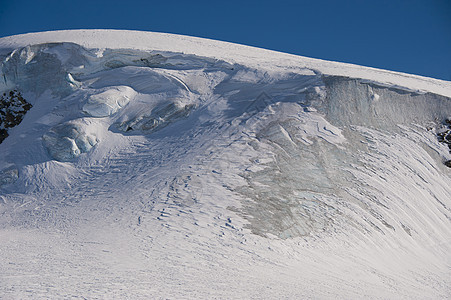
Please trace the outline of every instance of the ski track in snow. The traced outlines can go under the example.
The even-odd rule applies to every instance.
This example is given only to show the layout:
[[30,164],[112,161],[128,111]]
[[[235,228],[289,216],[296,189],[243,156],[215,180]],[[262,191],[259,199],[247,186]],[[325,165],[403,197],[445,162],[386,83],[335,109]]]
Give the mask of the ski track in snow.
[[[0,54],[24,46],[3,58],[1,91],[17,86],[34,106],[1,146],[0,171],[18,169],[16,181],[0,186],[0,297],[5,299],[48,298],[204,298],[277,298],[404,299],[447,298],[451,292],[451,211],[451,171],[441,162],[451,158],[446,146],[438,142],[434,127],[451,114],[450,83],[411,75],[303,58],[244,46],[173,35],[118,31],[76,31],[30,34],[0,39]],[[53,131],[51,143],[42,142],[42,137]],[[35,45],[63,41],[67,44]]]

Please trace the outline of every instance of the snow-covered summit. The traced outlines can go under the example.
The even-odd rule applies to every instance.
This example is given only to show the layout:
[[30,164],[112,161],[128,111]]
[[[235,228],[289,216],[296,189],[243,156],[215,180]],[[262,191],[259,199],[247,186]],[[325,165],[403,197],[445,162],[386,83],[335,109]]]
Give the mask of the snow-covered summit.
[[0,54],[8,52],[18,48],[36,44],[68,42],[75,43],[87,48],[129,49],[163,51],[175,52],[208,57],[224,60],[231,63],[243,64],[258,68],[267,68],[284,70],[289,69],[294,72],[304,69],[312,69],[327,75],[333,75],[364,79],[374,81],[382,84],[393,85],[410,89],[416,91],[427,91],[451,97],[451,82],[414,75],[360,66],[346,63],[342,63],[304,57],[232,43],[182,35],[153,32],[122,30],[63,30],[45,32],[31,33],[0,38]]
[[6,298],[326,298],[446,298],[450,293],[451,183],[450,122],[451,116],[450,82],[340,63],[328,62],[222,42],[158,33],[103,30],[79,30],[28,34],[0,39],[1,129],[8,130],[0,147],[0,295]]

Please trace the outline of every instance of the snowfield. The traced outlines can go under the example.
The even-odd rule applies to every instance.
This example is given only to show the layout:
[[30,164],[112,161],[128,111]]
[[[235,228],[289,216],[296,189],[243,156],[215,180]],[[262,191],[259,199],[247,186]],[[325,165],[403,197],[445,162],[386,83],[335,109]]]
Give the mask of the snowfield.
[[206,39],[159,33],[109,30],[78,30],[25,34],[0,39],[0,93],[19,92],[31,107],[17,126],[8,128],[8,136],[0,145],[0,299],[45,299],[49,298],[112,299],[216,299],[304,299],[447,299],[451,293],[451,168],[446,165],[451,159],[450,147],[443,132],[451,118],[451,82],[347,64],[324,61]]

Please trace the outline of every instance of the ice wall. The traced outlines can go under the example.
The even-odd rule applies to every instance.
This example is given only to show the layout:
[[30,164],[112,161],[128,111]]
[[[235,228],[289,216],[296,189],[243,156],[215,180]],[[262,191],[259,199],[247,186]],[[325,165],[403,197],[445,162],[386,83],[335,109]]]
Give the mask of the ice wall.
[[425,125],[429,122],[441,122],[450,117],[451,111],[451,102],[449,98],[431,93],[420,93],[394,86],[384,86],[375,82],[371,82],[363,80],[343,77],[327,76],[323,78],[327,92],[326,102],[317,109],[326,114],[327,118],[335,124],[342,126],[358,125],[365,126],[370,126],[381,129],[394,130],[398,124],[411,124],[415,123]]
[[[443,163],[451,158],[447,150],[437,142],[436,128],[451,114],[451,99],[430,93],[418,93],[392,86],[388,87],[372,82],[342,77],[322,77],[320,82],[315,76],[294,77],[264,88],[270,100],[240,128],[245,134],[241,136],[246,142],[235,145],[228,155],[235,153],[246,153],[248,162],[240,173],[245,183],[234,187],[243,197],[243,206],[236,211],[247,219],[253,232],[263,236],[275,235],[284,238],[306,235],[315,235],[346,224],[363,232],[376,232],[382,234],[405,232],[409,234],[424,232],[419,238],[427,238],[426,231],[435,231],[433,224],[426,229],[411,221],[411,217],[417,220],[428,219],[431,223],[444,222],[450,217],[447,208],[451,199],[449,170]],[[324,92],[306,93],[306,89],[299,89],[304,83],[306,87],[314,82],[317,89]],[[424,214],[424,205],[432,208],[434,213]],[[241,169],[236,165],[233,172]]]

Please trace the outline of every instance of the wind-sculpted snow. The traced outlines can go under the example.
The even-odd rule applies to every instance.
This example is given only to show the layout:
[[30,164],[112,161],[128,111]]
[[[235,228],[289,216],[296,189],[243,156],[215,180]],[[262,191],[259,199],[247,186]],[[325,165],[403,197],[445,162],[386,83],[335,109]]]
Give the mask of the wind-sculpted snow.
[[83,107],[83,111],[89,115],[95,117],[106,117],[114,114],[120,109],[127,104],[132,99],[133,99],[136,93],[134,90],[129,87],[125,86],[116,87],[110,88],[102,92],[89,96],[87,103]]
[[[17,89],[33,106],[0,146],[0,295],[11,298],[269,298],[446,298],[450,293],[451,169],[444,164],[451,159],[446,121],[451,118],[451,99],[424,89],[425,79],[416,79],[423,88],[415,90],[411,75],[391,75],[378,81],[365,69],[356,69],[365,79],[343,77],[342,71],[326,75],[315,67],[293,65],[296,59],[270,53],[265,64],[258,54],[244,51],[234,60],[224,53],[207,57],[186,53],[148,49],[88,48],[72,43],[47,43],[14,49],[3,58],[0,92]],[[208,45],[198,41],[199,53],[207,53]],[[431,90],[441,90],[447,84],[431,83]],[[230,46],[231,54],[239,51]]]
[[13,168],[9,168],[2,170],[2,172],[0,174],[0,186],[12,183],[18,178],[18,171],[16,168],[12,167]]
[[54,159],[61,161],[69,161],[77,157],[81,154],[87,152],[96,145],[98,141],[95,135],[87,133],[86,126],[82,121],[76,120],[76,121],[60,124],[52,128],[46,133],[43,136],[43,142],[49,153]]
[[142,115],[137,115],[130,119],[123,119],[128,117],[124,117],[120,122],[115,124],[116,127],[123,132],[126,132],[136,130],[141,130],[147,132],[155,131],[164,127],[168,125],[173,121],[175,121],[180,118],[188,116],[190,112],[194,107],[194,104],[185,104],[182,102],[174,101],[160,108],[153,109],[150,113],[146,113]]
[[[63,99],[54,110],[54,114],[62,115],[62,120],[43,136],[43,142],[51,157],[60,161],[69,161],[90,150],[97,142],[97,138],[85,133],[83,127],[75,126],[73,121],[84,116],[88,116],[100,118],[111,117],[101,125],[117,129],[123,132],[136,131],[150,132],[158,130],[188,115],[211,90],[210,81],[218,76],[223,77],[221,70],[231,71],[231,65],[213,59],[169,53],[165,54],[147,52],[136,50],[88,50],[69,43],[57,43],[30,46],[14,51],[6,57],[2,65],[3,81],[3,89],[13,87],[36,96],[42,95],[46,89],[55,97]],[[178,76],[184,76],[191,86],[191,90]],[[132,105],[127,105],[132,100]]]

